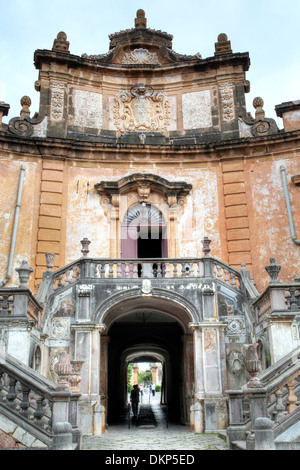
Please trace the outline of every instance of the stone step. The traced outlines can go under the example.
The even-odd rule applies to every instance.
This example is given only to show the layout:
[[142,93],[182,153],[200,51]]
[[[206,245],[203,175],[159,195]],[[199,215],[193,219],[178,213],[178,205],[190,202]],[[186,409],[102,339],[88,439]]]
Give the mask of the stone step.
[[232,442],[233,450],[247,450],[246,447],[246,441],[234,441]]

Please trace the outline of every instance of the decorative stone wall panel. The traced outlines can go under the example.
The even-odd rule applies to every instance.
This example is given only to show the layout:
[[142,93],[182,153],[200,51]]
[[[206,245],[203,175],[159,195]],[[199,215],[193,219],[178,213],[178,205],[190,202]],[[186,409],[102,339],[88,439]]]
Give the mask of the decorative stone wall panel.
[[63,117],[64,103],[65,91],[66,85],[62,82],[61,82],[55,81],[57,82],[52,82],[50,86],[51,90],[51,119],[55,120],[56,121],[60,121]]
[[61,340],[69,340],[70,336],[70,320],[65,318],[54,318],[52,319],[51,328],[50,339]]
[[225,84],[221,86],[220,85],[220,90],[221,104],[223,119],[224,121],[229,122],[233,121],[235,117],[234,104],[234,86],[231,84]]
[[210,90],[204,90],[202,91],[184,94],[182,97],[183,126],[185,130],[201,128],[207,128],[212,127],[211,99]]
[[122,90],[116,95],[116,102],[114,110],[115,124],[116,128],[122,132],[129,131],[138,131],[140,130],[156,132],[162,132],[168,130],[169,118],[169,105],[165,94],[162,90],[155,91],[150,85],[138,84],[131,87],[130,91]]
[[98,93],[95,93],[82,90],[75,90],[74,100],[75,106],[74,125],[76,126],[93,128],[100,129],[102,128],[102,95]]

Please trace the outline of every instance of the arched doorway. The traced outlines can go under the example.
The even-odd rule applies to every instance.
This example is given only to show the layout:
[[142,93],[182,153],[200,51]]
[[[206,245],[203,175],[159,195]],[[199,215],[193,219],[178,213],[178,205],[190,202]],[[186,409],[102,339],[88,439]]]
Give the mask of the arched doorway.
[[154,288],[150,296],[133,295],[128,291],[128,298],[124,299],[124,293],[118,295],[121,301],[116,301],[112,307],[100,316],[101,320],[106,326],[105,336],[109,339],[107,343],[107,367],[105,377],[103,375],[101,380],[106,380],[105,390],[107,390],[107,424],[111,425],[119,421],[128,403],[127,386],[127,370],[129,358],[146,356],[156,358],[160,357],[164,367],[164,404],[167,404],[170,421],[189,425],[189,407],[193,403],[194,375],[193,334],[188,325],[194,320],[192,314],[180,303],[181,297],[171,292],[157,289],[157,296]]
[[108,425],[118,421],[127,405],[127,352],[135,349],[137,358],[142,357],[150,359],[150,354],[154,355],[158,350],[163,357],[164,369],[164,397],[163,404],[167,405],[170,419],[179,423],[181,419],[181,387],[183,382],[182,371],[182,340],[183,330],[176,320],[161,313],[153,311],[147,311],[147,321],[139,320],[144,312],[138,311],[123,317],[114,323],[109,332],[110,340],[108,350]]
[[[126,259],[131,258],[145,259],[150,258],[155,260],[168,257],[168,229],[162,213],[155,205],[144,202],[134,204],[130,207],[125,217],[121,226],[121,257]],[[139,267],[139,276],[142,269],[144,277],[148,275],[152,278],[152,270],[157,268],[157,264],[153,262],[153,266],[148,263],[146,264],[141,263]]]

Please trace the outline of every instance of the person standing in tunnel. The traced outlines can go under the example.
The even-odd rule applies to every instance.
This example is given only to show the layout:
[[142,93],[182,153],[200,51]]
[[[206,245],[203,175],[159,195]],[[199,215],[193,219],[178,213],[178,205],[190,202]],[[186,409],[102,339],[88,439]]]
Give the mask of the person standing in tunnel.
[[130,395],[130,399],[132,406],[132,410],[135,418],[137,417],[138,413],[139,395],[139,390],[138,385],[134,385]]

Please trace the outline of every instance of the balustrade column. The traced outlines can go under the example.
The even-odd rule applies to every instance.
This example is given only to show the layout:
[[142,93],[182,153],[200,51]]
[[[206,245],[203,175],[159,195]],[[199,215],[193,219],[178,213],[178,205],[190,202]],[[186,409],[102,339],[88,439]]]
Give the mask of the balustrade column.
[[9,377],[9,390],[6,396],[6,401],[9,408],[14,409],[16,408],[16,405],[15,400],[17,396],[16,389],[16,385],[17,381],[15,378],[11,377]]
[[22,416],[27,419],[29,418],[29,408],[30,404],[29,401],[29,397],[30,389],[24,385],[21,385],[22,393],[22,400],[20,404],[21,411],[20,412],[21,416]]
[[292,380],[291,380],[287,383],[288,395],[287,399],[288,407],[287,405],[288,413],[291,413],[299,407],[296,404],[298,400],[294,390],[296,385],[296,381],[294,377]]

